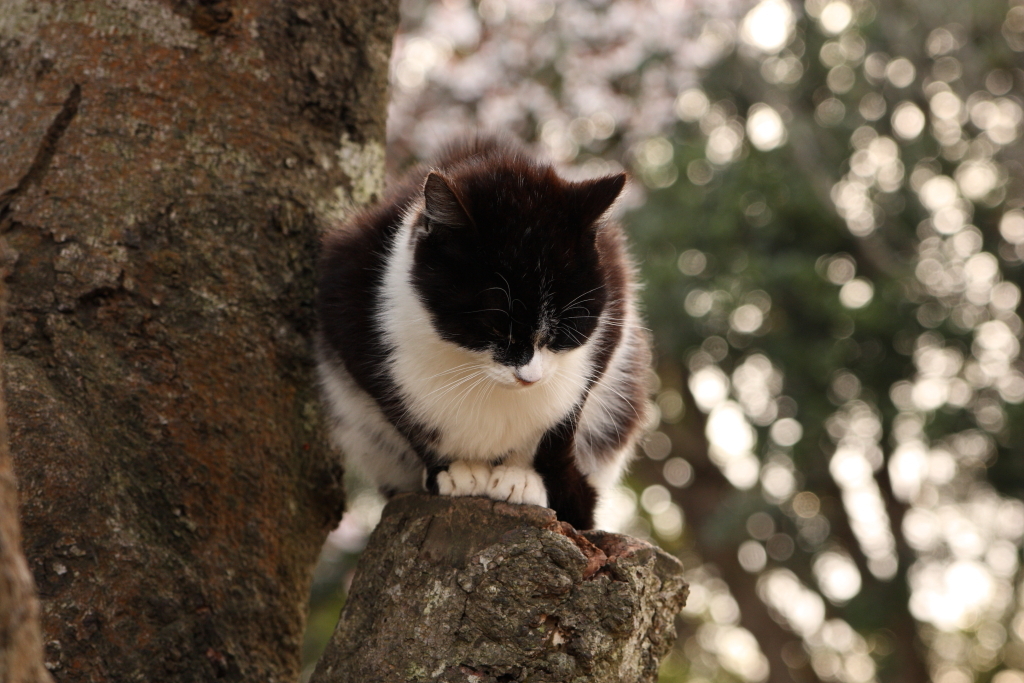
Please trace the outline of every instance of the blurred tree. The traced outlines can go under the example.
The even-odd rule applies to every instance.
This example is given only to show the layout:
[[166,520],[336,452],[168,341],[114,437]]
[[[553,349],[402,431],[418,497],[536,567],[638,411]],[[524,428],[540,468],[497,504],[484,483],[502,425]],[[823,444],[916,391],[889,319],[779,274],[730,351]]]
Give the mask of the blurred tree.
[[479,2],[406,0],[393,63],[389,150],[394,166],[431,155],[438,145],[472,127],[512,129],[575,174],[598,174],[628,165],[638,182],[624,205],[645,276],[650,323],[657,339],[660,423],[607,522],[660,541],[687,563],[692,591],[679,653],[662,674],[666,680],[1024,682],[1024,619],[1020,563],[1024,518],[1020,287],[1024,257],[1024,145],[1020,137],[1024,5],[1017,0],[890,2],[848,0],[676,3],[664,0]]
[[[904,5],[808,1],[804,21],[793,23],[788,5],[763,1],[738,24],[738,47],[676,101],[682,123],[673,136],[687,181],[656,192],[631,221],[649,250],[650,313],[674,387],[691,391],[707,421],[666,425],[665,435],[703,428],[711,443],[707,455],[742,494],[743,516],[724,506],[707,512],[683,501],[701,555],[716,540],[707,531],[720,526],[769,611],[800,636],[816,676],[832,680],[972,680],[1008,664],[1002,680],[1019,680],[1020,637],[1012,638],[1022,516],[1020,501],[997,495],[996,488],[1020,497],[1019,431],[1006,417],[1024,397],[1018,353],[1019,258],[998,228],[1024,200],[1008,177],[1017,152],[1020,103],[1009,97],[1017,58],[998,31],[1010,8],[996,3]],[[680,208],[706,219],[697,231],[671,220]],[[717,562],[735,595],[745,577]],[[677,325],[679,300],[697,325]],[[975,648],[963,637],[1002,634]],[[700,462],[704,452],[688,448],[680,454]],[[667,246],[678,247],[677,262],[666,261]],[[772,646],[755,630],[770,660]],[[1011,463],[988,471],[984,463]],[[744,600],[741,612],[759,607]]]

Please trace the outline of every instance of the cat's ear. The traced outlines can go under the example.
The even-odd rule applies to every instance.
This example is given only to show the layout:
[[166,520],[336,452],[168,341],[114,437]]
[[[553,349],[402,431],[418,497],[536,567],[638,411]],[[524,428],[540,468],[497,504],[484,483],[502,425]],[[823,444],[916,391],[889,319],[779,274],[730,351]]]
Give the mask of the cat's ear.
[[611,206],[620,194],[626,182],[626,173],[618,174],[576,183],[574,188],[580,212],[581,222],[584,227],[589,227],[603,215]]
[[451,186],[446,178],[437,172],[430,172],[427,177],[423,189],[425,204],[424,212],[430,223],[456,228],[472,227],[473,222],[461,200]]

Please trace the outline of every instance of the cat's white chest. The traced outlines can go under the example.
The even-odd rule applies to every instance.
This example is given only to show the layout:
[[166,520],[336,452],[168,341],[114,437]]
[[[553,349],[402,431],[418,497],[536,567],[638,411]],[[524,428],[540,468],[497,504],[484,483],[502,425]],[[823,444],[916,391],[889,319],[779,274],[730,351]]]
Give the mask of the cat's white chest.
[[[549,377],[533,386],[518,388],[502,385],[492,378],[470,354],[443,340],[420,338],[396,353],[390,370],[411,413],[419,423],[437,432],[439,438],[436,448],[439,455],[454,459],[491,460],[509,454],[532,455],[542,435],[565,417],[580,398],[583,380],[582,363],[572,361],[563,364],[558,375]],[[575,354],[585,361],[585,351],[578,349]]]
[[543,379],[529,386],[508,385],[495,378],[500,371],[487,353],[469,351],[441,338],[430,323],[429,313],[416,295],[409,280],[411,257],[407,226],[397,236],[388,265],[384,283],[385,314],[378,320],[392,349],[388,369],[411,418],[437,435],[436,454],[451,460],[491,460],[508,455],[531,458],[543,434],[566,416],[581,398],[586,383],[591,349],[586,345],[564,353],[554,354],[544,350],[547,371]]

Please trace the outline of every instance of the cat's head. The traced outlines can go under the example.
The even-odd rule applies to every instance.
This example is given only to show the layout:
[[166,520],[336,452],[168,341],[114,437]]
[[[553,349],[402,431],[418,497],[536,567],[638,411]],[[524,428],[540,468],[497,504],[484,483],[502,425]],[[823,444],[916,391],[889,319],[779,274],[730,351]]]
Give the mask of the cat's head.
[[418,219],[412,274],[413,283],[440,337],[487,359],[489,375],[507,386],[529,386],[557,375],[560,363],[590,340],[609,298],[608,264],[602,262],[598,244],[604,215],[624,187],[624,174],[580,182],[563,181],[551,168],[513,157],[487,160],[428,174],[423,187],[424,208]]

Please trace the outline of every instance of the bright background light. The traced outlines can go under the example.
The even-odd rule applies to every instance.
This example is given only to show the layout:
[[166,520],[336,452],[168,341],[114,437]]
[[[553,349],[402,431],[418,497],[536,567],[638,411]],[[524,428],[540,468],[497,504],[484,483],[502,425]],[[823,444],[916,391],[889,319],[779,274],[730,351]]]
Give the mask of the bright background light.
[[[1024,51],[1024,7],[988,0],[966,3],[943,0],[907,6],[851,0],[717,2],[494,0],[403,3],[407,26],[394,45],[388,135],[396,166],[428,158],[448,139],[470,129],[514,131],[574,179],[628,170],[634,179],[619,205],[644,275],[648,323],[656,336],[658,377],[651,377],[655,419],[625,483],[602,502],[600,525],[659,543],[683,559],[691,586],[684,639],[661,671],[665,682],[720,683],[790,673],[846,683],[893,680],[893,651],[919,652],[898,634],[868,625],[856,615],[878,608],[917,626],[921,668],[937,683],[1024,683],[1024,610],[1020,596],[1024,504],[992,486],[994,477],[1019,450],[1024,383],[1020,315],[1024,233],[1020,75],[1011,65]],[[374,508],[356,494],[352,511],[331,541],[356,550],[372,521]],[[895,580],[912,596],[907,607],[874,604]],[[753,623],[777,629],[770,642],[788,641],[783,651],[760,648]]]

